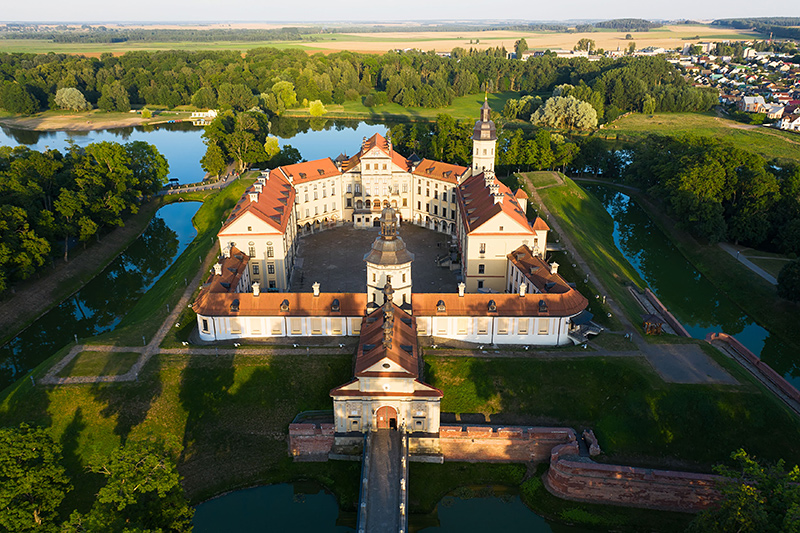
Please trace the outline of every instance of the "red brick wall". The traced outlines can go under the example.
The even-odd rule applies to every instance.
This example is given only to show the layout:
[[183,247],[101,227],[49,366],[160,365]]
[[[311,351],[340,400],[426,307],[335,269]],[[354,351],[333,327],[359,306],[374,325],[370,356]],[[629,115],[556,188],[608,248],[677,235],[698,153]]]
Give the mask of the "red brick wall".
[[699,511],[716,502],[720,495],[713,485],[719,476],[673,471],[667,471],[596,463],[587,458],[578,457],[577,444],[567,444],[553,448],[550,467],[545,478],[545,484],[550,492],[559,497],[571,500],[680,511]]
[[440,444],[445,460],[456,461],[524,462],[548,460],[553,446],[576,440],[576,433],[570,428],[516,427],[506,427],[496,428],[485,426],[440,426]]
[[327,457],[330,452],[334,442],[334,424],[290,424],[289,429],[289,452],[296,459],[310,459],[327,460]]

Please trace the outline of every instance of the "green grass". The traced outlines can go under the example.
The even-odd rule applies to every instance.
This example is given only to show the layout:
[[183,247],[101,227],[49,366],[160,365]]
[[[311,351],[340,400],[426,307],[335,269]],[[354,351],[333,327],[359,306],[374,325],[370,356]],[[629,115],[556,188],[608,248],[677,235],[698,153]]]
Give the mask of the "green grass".
[[590,427],[594,429],[609,462],[663,467],[678,464],[686,468],[708,470],[712,464],[727,461],[731,452],[741,447],[766,460],[786,459],[792,465],[800,460],[800,422],[786,410],[782,404],[743,374],[738,375],[742,384],[737,386],[667,384],[660,379],[643,359],[590,357],[565,360],[535,360],[428,357],[426,375],[429,382],[444,392],[441,407],[443,412],[482,414],[493,423],[563,425],[577,428]]
[[543,187],[557,184],[558,180],[554,172],[548,171],[537,171],[533,172],[529,172],[521,173],[522,176],[527,179],[530,184],[535,188]]
[[[76,487],[65,504],[65,510],[84,509],[91,503],[100,481],[86,471],[86,466],[95,458],[105,457],[125,439],[156,433],[175,442],[186,489],[192,501],[197,502],[223,491],[255,484],[283,482],[299,479],[313,479],[334,491],[345,509],[355,508],[360,467],[358,463],[295,464],[288,458],[286,439],[288,425],[297,413],[305,410],[330,409],[329,389],[351,379],[351,355],[332,355],[297,358],[288,356],[160,356],[153,357],[136,382],[120,384],[92,384],[55,387],[32,386],[29,380],[21,380],[0,395],[0,425],[15,425],[23,421],[45,427],[64,447],[64,463]],[[34,372],[36,378],[67,352],[67,348],[37,368]]]
[[625,338],[623,334],[607,332],[604,332],[599,335],[592,337],[592,343],[603,349],[613,351],[633,351],[637,350],[637,346],[630,340]]
[[57,374],[61,377],[94,376],[120,375],[126,373],[140,357],[140,353],[130,352],[111,352],[85,351],[80,353]]
[[[395,103],[389,103],[369,108],[363,105],[361,100],[346,102],[341,105],[326,105],[327,113],[319,119],[336,118],[418,121],[434,121],[439,114],[448,114],[459,120],[474,120],[478,119],[477,112],[484,100],[484,93],[454,98],[450,106],[438,108],[427,108],[415,107],[407,108]],[[499,93],[492,93],[488,94],[489,104],[495,113],[500,113],[508,99],[519,98],[521,93],[510,91]],[[285,112],[283,116],[309,118],[308,109],[290,109]]]
[[796,161],[800,160],[800,135],[771,128],[744,129],[741,124],[729,119],[719,118],[712,112],[706,113],[664,113],[649,115],[634,113],[616,121],[596,134],[602,137],[615,137],[620,140],[637,140],[650,134],[712,136],[729,142],[741,149],[757,153],[769,159],[775,158]]
[[253,182],[253,178],[243,178],[220,191],[191,193],[184,196],[184,200],[205,199],[192,220],[198,232],[195,238],[151,289],[147,291],[120,323],[114,331],[94,337],[86,342],[94,344],[110,344],[122,346],[141,346],[143,334],[148,342],[168,316],[167,305],[173,310],[186,287],[185,280],[191,280],[196,274],[201,263],[209,252],[216,245],[216,235],[226,214],[234,205],[246,188]]
[[[646,285],[637,273],[630,265],[616,246],[613,240],[613,221],[597,198],[578,187],[571,179],[564,177],[564,185],[545,188],[538,191],[543,201],[553,216],[557,217],[559,222],[580,255],[588,264],[591,270],[590,280],[596,276],[610,293],[606,296],[614,299],[636,326],[639,322],[641,310],[626,286],[631,285],[642,288]],[[599,293],[582,293],[590,300]]]
[[785,259],[775,258],[750,258],[750,261],[762,268],[772,275],[777,278],[778,275],[781,270],[789,261]]

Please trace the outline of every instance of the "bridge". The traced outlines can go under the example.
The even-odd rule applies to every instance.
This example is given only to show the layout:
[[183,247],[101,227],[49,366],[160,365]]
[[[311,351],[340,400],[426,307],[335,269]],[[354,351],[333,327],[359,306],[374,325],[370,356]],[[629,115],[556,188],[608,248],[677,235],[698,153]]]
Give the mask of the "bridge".
[[393,429],[381,429],[367,432],[365,439],[362,464],[362,474],[357,529],[358,533],[403,533],[407,532],[408,478],[408,438],[406,433]]

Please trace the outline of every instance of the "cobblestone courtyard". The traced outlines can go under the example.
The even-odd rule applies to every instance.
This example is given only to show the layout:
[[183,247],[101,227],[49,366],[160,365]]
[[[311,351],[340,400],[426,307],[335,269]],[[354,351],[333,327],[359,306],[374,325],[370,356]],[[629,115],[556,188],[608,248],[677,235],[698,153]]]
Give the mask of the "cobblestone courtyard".
[[[322,292],[366,292],[366,265],[363,258],[378,235],[378,228],[356,229],[351,226],[343,226],[300,237],[298,255],[302,260],[302,268],[293,278],[290,291],[295,292],[311,292],[313,282],[318,281]],[[409,224],[402,224],[399,232],[409,251],[415,255],[412,265],[412,291],[417,293],[430,292],[457,292],[457,276],[448,269],[436,266],[435,259],[448,253],[451,236]]]

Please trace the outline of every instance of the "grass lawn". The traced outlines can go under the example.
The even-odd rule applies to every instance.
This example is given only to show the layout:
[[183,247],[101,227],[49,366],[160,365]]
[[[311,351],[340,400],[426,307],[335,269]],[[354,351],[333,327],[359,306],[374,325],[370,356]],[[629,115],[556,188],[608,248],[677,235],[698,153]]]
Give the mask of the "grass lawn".
[[[327,113],[321,118],[343,118],[412,121],[435,121],[438,114],[448,114],[459,120],[478,120],[478,111],[484,100],[484,93],[454,98],[450,106],[439,108],[425,108],[417,107],[407,108],[395,103],[388,103],[370,108],[363,105],[361,100],[346,102],[342,105],[332,104],[326,106]],[[490,106],[495,113],[500,113],[508,99],[519,98],[521,93],[510,91],[499,93],[489,93],[488,98]],[[283,116],[309,118],[308,109],[290,109],[285,112]]]
[[94,344],[109,344],[121,346],[140,346],[142,335],[149,341],[168,316],[167,305],[173,309],[185,289],[185,279],[191,280],[195,276],[200,265],[212,247],[217,246],[216,235],[227,212],[233,207],[247,187],[255,180],[251,177],[241,179],[220,191],[191,193],[184,196],[185,200],[205,199],[192,220],[198,232],[195,238],[151,289],[147,291],[120,323],[114,331],[94,337],[86,342]]
[[[335,492],[344,510],[355,508],[360,464],[353,462],[334,462],[318,464],[293,463],[287,455],[287,426],[301,410],[330,409],[329,389],[351,379],[351,354],[307,357],[271,356],[162,356],[151,358],[137,382],[121,384],[92,384],[55,387],[31,386],[30,380],[22,380],[6,390],[0,400],[0,425],[15,425],[23,421],[45,427],[64,448],[64,462],[75,486],[64,505],[64,510],[87,509],[101,482],[85,468],[95,457],[105,457],[125,439],[154,433],[168,439],[178,455],[180,469],[185,478],[185,487],[192,501],[198,502],[222,491],[255,484],[305,479],[316,480]],[[35,370],[34,376],[39,377],[66,352],[62,351]]]
[[535,171],[533,172],[529,172],[521,173],[522,176],[527,179],[530,184],[536,188],[558,184],[558,180],[554,172],[548,171]]
[[[591,270],[590,281],[592,277],[598,277],[609,292],[608,296],[616,301],[634,324],[638,324],[640,318],[641,308],[627,289],[627,285],[632,284],[640,288],[645,286],[639,275],[630,265],[613,242],[613,221],[597,199],[580,188],[571,180],[565,177],[564,185],[545,188],[538,191],[543,201],[553,216],[557,217],[561,226],[581,256],[589,265]],[[591,301],[598,293],[584,292],[585,296]],[[571,266],[571,262],[566,257],[566,264]],[[571,281],[579,281],[574,278],[567,278]]]
[[771,128],[747,128],[742,124],[732,120],[718,117],[713,111],[705,113],[664,113],[649,115],[634,113],[622,118],[607,126],[596,135],[622,140],[636,140],[649,134],[710,136],[725,140],[744,150],[757,153],[769,159],[800,160],[800,136]]
[[660,379],[643,359],[591,357],[565,360],[499,359],[427,357],[426,375],[429,382],[444,392],[441,408],[443,412],[483,414],[489,420],[498,423],[565,425],[579,429],[589,427],[594,429],[609,462],[657,466],[676,466],[707,471],[712,464],[728,461],[731,452],[741,447],[761,458],[769,460],[785,459],[791,465],[800,461],[800,422],[775,399],[745,375],[737,372],[742,385],[734,386],[667,384]]
[[126,373],[138,359],[141,354],[133,352],[109,352],[85,351],[80,353],[58,373],[58,377],[97,376],[118,375]]
[[599,335],[592,337],[592,343],[596,345],[600,348],[612,351],[633,351],[637,350],[637,346],[630,340],[625,338],[623,334],[607,332],[604,332]]
[[750,258],[750,261],[762,268],[777,278],[778,275],[782,268],[789,262],[787,259],[775,258],[768,258],[758,257],[756,258]]

